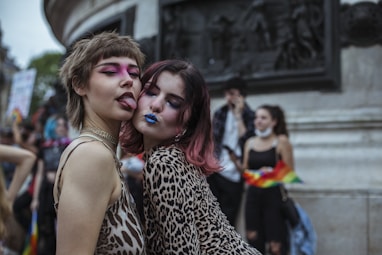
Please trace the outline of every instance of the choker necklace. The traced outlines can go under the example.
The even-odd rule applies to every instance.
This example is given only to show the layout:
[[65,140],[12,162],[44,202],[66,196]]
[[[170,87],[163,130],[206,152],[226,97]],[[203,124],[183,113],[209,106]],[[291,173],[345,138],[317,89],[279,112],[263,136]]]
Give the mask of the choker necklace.
[[118,141],[115,137],[103,130],[96,128],[92,127],[88,127],[84,129],[83,128],[82,132],[86,132],[93,133],[99,136],[100,137],[105,139],[105,140],[110,142],[113,146],[117,146],[118,142]]

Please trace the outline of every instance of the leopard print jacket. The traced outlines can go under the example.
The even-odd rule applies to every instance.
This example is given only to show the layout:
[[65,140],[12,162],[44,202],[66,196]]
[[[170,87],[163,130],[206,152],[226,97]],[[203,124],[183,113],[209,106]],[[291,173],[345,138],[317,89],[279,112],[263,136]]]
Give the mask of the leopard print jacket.
[[[124,179],[120,169],[121,164],[120,163],[113,152],[116,163],[116,168],[121,179],[122,190],[119,199],[108,207],[103,221],[96,246],[95,255],[117,255],[121,254],[141,255],[145,254],[144,247],[144,240],[141,225],[133,197],[129,192],[124,182]],[[62,167],[63,168],[65,165],[67,160],[73,151],[80,145],[87,142],[94,142],[94,140],[89,141],[80,142],[70,151]],[[56,201],[55,206],[56,210],[58,209],[59,201]],[[58,178],[61,178],[62,169]],[[60,189],[58,189],[58,199],[59,197]],[[110,149],[105,143],[104,145],[109,149]],[[98,140],[97,138],[92,136],[93,138]],[[57,183],[61,183],[59,179]]]
[[226,217],[221,210],[206,181],[206,176],[202,173],[200,168],[188,163],[183,152],[175,146],[154,148],[145,156],[144,185],[144,201],[146,250],[147,254],[151,254],[204,255],[225,255],[256,255],[260,254],[256,249],[247,244],[229,223]]

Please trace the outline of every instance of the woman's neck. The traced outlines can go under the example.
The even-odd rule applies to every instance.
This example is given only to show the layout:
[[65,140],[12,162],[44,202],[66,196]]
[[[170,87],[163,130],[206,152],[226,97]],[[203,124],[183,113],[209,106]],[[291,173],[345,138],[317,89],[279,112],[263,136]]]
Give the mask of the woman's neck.
[[163,147],[168,147],[174,144],[173,142],[169,141],[164,141],[160,143],[154,143],[151,141],[145,142],[144,140],[144,150],[146,153],[152,151],[152,150],[157,148],[160,147],[165,146]]
[[276,139],[277,136],[273,131],[269,136],[263,137],[258,136],[259,139],[265,142]]
[[110,146],[115,150],[117,148],[119,140],[118,132],[111,132],[106,130],[108,129],[99,128],[101,127],[92,126],[88,125],[90,126],[84,126],[81,131],[81,133],[88,133],[96,136],[104,142]]
[[159,146],[159,144],[149,143],[151,142],[144,141],[144,151],[147,152],[151,151],[152,149]]

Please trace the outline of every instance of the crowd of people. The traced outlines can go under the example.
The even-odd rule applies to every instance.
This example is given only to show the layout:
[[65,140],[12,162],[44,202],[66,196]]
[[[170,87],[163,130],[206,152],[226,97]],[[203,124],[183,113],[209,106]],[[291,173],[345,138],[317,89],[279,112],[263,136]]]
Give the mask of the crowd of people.
[[[283,109],[277,105],[261,105],[254,111],[245,100],[247,94],[245,81],[239,77],[229,78],[224,87],[226,103],[214,113],[210,112],[210,98],[206,82],[198,68],[186,60],[164,60],[153,63],[143,71],[145,58],[137,43],[130,36],[121,36],[114,32],[103,32],[75,43],[60,70],[60,77],[67,94],[66,112],[53,111],[40,117],[36,123],[13,123],[10,134],[2,134],[0,152],[3,174],[0,186],[0,208],[1,212],[0,233],[1,246],[10,249],[7,239],[7,219],[12,216],[27,234],[33,210],[38,212],[38,254],[256,254],[288,255],[289,246],[288,224],[281,211],[282,193],[286,189],[282,184],[269,188],[246,186],[242,173],[246,169],[271,171],[279,159],[294,168],[293,149],[290,143]],[[240,235],[236,227],[245,190],[245,236]],[[22,163],[16,158],[19,153],[25,161],[28,153],[32,162]],[[79,131],[76,137],[69,137],[69,126]],[[15,254],[20,254],[25,247],[14,248]],[[10,150],[17,147],[18,151],[9,156]]]
[[[38,225],[39,233],[38,246],[39,254],[54,254],[56,241],[55,230],[55,225],[56,217],[52,201],[53,183],[55,178],[55,174],[62,151],[70,143],[69,132],[69,124],[65,116],[57,112],[50,115],[40,115],[36,123],[25,119],[21,123],[13,119],[11,126],[7,129],[2,127],[1,138],[1,146],[4,146],[1,158],[2,175],[4,178],[4,186],[8,191],[8,199],[12,214],[12,219],[19,227],[18,229],[14,224],[8,228],[8,232],[9,238],[2,241],[7,250],[21,254],[25,246],[24,241],[29,235],[33,212],[38,213]],[[18,163],[13,159],[6,156],[5,152],[15,156],[21,153],[17,151],[22,151],[33,155],[33,160],[30,160],[27,167],[24,162],[21,170],[19,170]],[[15,242],[11,238],[15,238],[21,241]],[[24,155],[24,160],[29,158]]]

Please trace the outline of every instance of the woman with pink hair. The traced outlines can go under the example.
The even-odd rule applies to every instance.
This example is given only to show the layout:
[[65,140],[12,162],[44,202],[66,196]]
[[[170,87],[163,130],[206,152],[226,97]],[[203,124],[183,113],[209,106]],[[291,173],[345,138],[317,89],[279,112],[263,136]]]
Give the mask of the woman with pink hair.
[[145,155],[144,180],[144,203],[145,231],[147,254],[228,254],[233,255],[260,254],[256,249],[247,244],[229,223],[212,193],[206,180],[206,176],[221,169],[220,165],[214,154],[210,113],[210,100],[207,86],[203,77],[199,70],[190,63],[182,60],[165,60],[153,64],[145,72],[142,77],[143,90],[140,95],[137,108],[132,123],[134,128],[126,126],[121,137],[121,144],[125,150],[136,154],[144,151]]

